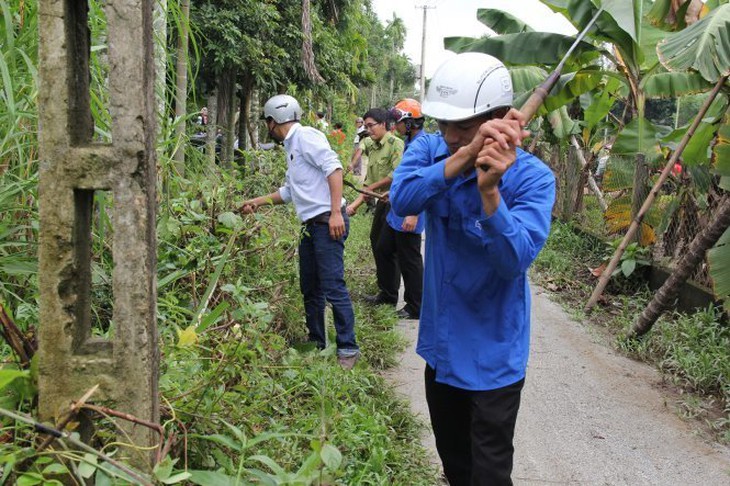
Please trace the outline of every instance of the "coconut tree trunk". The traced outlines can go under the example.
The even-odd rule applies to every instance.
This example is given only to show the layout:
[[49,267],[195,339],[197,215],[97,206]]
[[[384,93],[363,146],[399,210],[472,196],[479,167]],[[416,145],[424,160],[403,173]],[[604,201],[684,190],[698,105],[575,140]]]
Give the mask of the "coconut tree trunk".
[[185,145],[182,141],[186,130],[185,120],[187,99],[187,74],[188,46],[189,34],[188,32],[189,22],[190,0],[181,0],[181,14],[180,29],[178,37],[176,69],[175,117],[177,122],[176,129],[176,137],[178,141],[178,147],[174,155],[174,159],[180,175],[185,173]]
[[657,292],[642,313],[630,331],[630,337],[636,337],[644,335],[651,329],[658,318],[675,300],[679,292],[680,287],[689,277],[700,262],[704,259],[706,252],[714,246],[730,225],[730,196],[725,194],[713,218],[693,240],[690,245],[687,252],[683,255],[674,271]]

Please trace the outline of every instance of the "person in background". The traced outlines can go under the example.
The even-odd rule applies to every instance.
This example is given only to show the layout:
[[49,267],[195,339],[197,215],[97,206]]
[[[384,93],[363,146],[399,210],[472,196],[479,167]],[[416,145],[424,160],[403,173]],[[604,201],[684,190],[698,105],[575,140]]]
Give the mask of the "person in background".
[[[393,172],[402,157],[404,144],[400,139],[386,129],[388,114],[387,110],[376,108],[370,110],[363,116],[366,127],[370,136],[362,142],[363,152],[368,158],[368,165],[365,183],[367,190],[374,192],[387,193],[391,185]],[[375,259],[377,284],[379,289],[378,294],[364,298],[370,304],[385,304],[395,306],[398,301],[398,294],[400,279],[400,272],[397,266],[397,261],[392,254],[378,251],[378,244],[383,229],[387,226],[386,217],[390,209],[390,204],[386,195],[376,203],[370,234],[371,248]],[[368,197],[361,194],[347,208],[348,215],[353,216]]]
[[390,195],[395,213],[404,216],[426,212],[426,242],[424,286],[417,351],[425,361],[425,391],[437,449],[450,485],[511,485],[514,430],[526,373],[530,330],[530,293],[526,271],[548,238],[556,184],[551,170],[538,158],[518,148],[529,133],[522,130],[526,121],[521,113],[510,109],[513,99],[511,76],[500,60],[483,53],[462,53],[444,62],[432,76],[422,112],[438,121],[440,134],[420,137],[412,142],[395,172]]
[[[397,312],[398,317],[404,319],[418,319],[420,314],[423,283],[423,263],[421,248],[424,219],[418,215],[398,216],[391,207],[386,217],[386,224],[383,228],[376,249],[381,261],[390,263],[384,266],[384,271],[394,272],[387,280],[393,281],[399,285],[401,276],[403,277],[405,306]],[[403,99],[396,103],[389,113],[395,132],[405,140],[403,153],[407,153],[412,142],[425,134],[422,130],[424,120],[419,102],[412,99]]]
[[363,157],[362,150],[360,146],[361,141],[367,136],[367,130],[364,126],[364,118],[358,117],[355,122],[356,128],[356,133],[353,142],[353,153],[347,170],[350,171],[362,181],[365,171],[363,165]]
[[202,107],[196,121],[197,121],[197,124],[204,126],[208,126],[208,111],[207,107]]
[[340,147],[344,144],[346,136],[342,129],[343,125],[337,121],[333,126],[333,130],[329,133],[329,137],[334,143]]
[[263,115],[270,137],[284,145],[288,167],[284,185],[275,192],[245,201],[239,210],[245,214],[255,213],[261,205],[293,202],[298,216],[303,223],[299,249],[300,285],[303,296],[306,322],[309,332],[309,340],[322,350],[326,345],[325,316],[325,305],[328,301],[332,306],[336,336],[338,363],[346,370],[352,369],[359,357],[359,348],[356,342],[354,310],[344,278],[344,243],[348,235],[349,221],[344,208],[345,201],[342,196],[343,176],[342,165],[321,131],[300,125],[302,111],[296,99],[287,95],[277,95],[265,102]]
[[316,115],[315,127],[324,133],[327,133],[329,127],[329,123],[327,121],[325,117],[325,113],[322,111],[318,111],[317,110]]

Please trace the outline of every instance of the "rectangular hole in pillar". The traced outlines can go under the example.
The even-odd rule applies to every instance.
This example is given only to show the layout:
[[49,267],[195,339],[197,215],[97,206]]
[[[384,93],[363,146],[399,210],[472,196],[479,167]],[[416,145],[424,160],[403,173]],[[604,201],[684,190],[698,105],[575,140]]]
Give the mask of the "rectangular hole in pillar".
[[108,39],[107,17],[104,9],[108,0],[88,0],[89,9],[88,26],[91,40],[90,53],[90,104],[94,125],[94,136],[93,141],[99,143],[112,143],[112,123],[110,107],[109,75],[110,71]]
[[75,214],[74,239],[77,295],[76,314],[76,328],[73,347],[76,354],[89,354],[102,352],[110,348],[113,331],[113,290],[112,279],[113,269],[112,246],[113,235],[112,226],[113,196],[111,191],[103,190],[76,189],[74,193],[75,197]]

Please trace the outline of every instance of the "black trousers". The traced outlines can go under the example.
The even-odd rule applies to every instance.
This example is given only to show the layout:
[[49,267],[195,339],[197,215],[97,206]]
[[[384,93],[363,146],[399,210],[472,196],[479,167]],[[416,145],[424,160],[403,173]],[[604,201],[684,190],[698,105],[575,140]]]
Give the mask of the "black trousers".
[[390,227],[386,222],[382,229],[374,252],[377,266],[382,277],[383,293],[389,297],[393,295],[397,298],[401,274],[403,278],[405,307],[411,315],[420,315],[423,281],[423,260],[421,254],[421,235],[407,232],[397,231]]
[[376,266],[376,277],[379,290],[378,296],[384,303],[397,304],[398,298],[398,289],[400,281],[400,269],[395,254],[386,255],[378,253],[377,249],[380,238],[384,228],[388,227],[386,217],[390,209],[390,203],[378,201],[376,205],[371,228],[370,237],[371,246]]
[[470,391],[435,382],[435,370],[426,365],[425,376],[426,396],[438,452],[443,464],[445,474],[451,486],[471,486],[512,485],[511,475],[513,464],[513,437],[524,379],[506,387],[487,391]]

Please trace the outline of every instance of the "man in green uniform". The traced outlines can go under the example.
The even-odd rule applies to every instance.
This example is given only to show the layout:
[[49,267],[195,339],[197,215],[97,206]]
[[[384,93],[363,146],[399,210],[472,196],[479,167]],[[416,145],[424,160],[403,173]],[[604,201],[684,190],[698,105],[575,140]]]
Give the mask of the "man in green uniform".
[[[369,191],[384,193],[389,191],[394,170],[400,162],[404,148],[404,142],[389,131],[386,125],[388,118],[387,110],[375,108],[368,111],[364,116],[364,124],[371,136],[362,142],[363,152],[369,159],[365,184]],[[398,298],[398,289],[400,282],[400,272],[397,268],[397,261],[393,256],[377,251],[378,243],[383,227],[387,225],[386,217],[390,209],[390,204],[386,196],[377,202],[373,219],[370,235],[371,245],[376,265],[376,274],[379,291],[377,295],[367,298],[368,302],[375,304],[386,304],[396,306]],[[354,215],[359,207],[368,197],[361,195],[347,207],[347,215]]]

